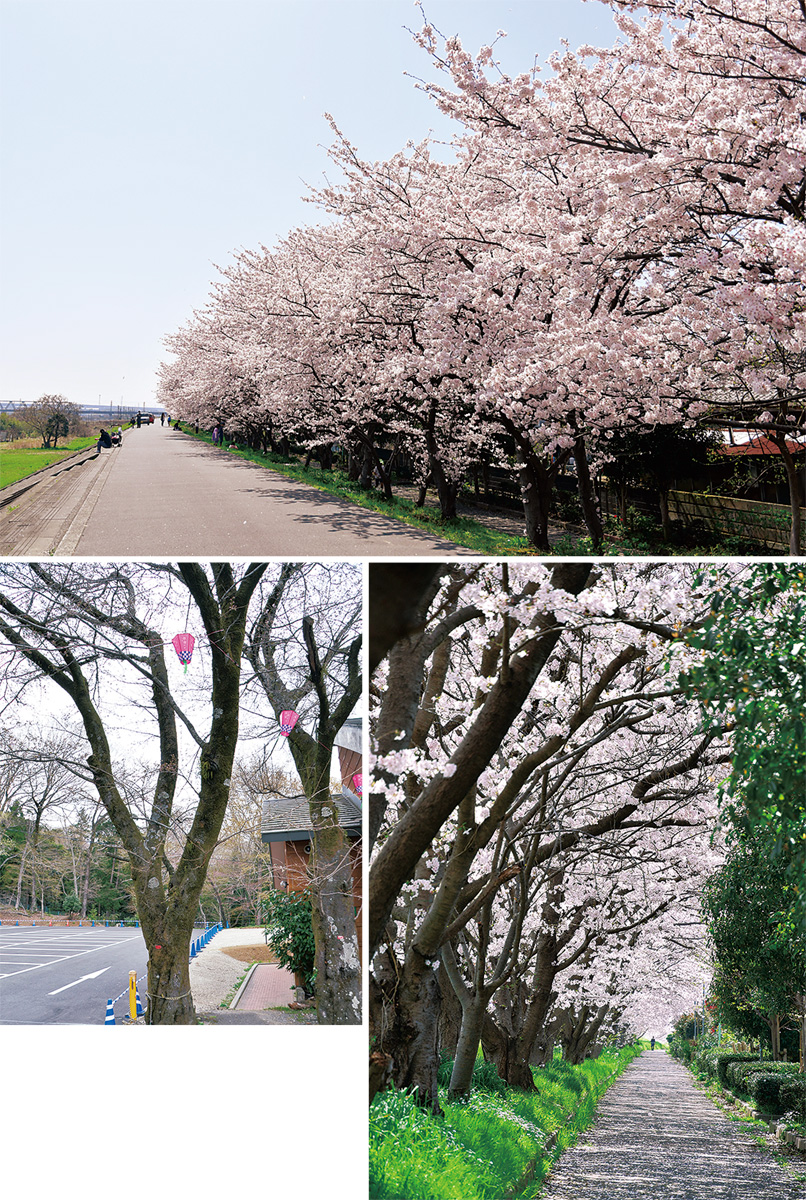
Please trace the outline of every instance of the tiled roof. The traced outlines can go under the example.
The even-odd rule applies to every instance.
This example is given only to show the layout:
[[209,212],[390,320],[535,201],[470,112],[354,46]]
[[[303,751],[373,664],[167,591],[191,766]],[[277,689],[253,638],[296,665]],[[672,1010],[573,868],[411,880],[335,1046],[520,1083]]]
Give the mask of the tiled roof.
[[[261,838],[262,842],[302,840],[308,840],[313,832],[308,803],[304,796],[285,797],[274,795],[264,797],[261,827]],[[338,810],[340,824],[349,836],[361,837],[361,809],[345,795],[331,794],[331,800]]]
[[[768,455],[779,455],[780,451],[773,441],[763,436],[754,436],[744,442],[732,445],[726,444],[719,447],[720,453],[727,455],[755,456]],[[786,441],[787,448],[792,454],[796,454],[804,450],[804,444],[792,441]]]

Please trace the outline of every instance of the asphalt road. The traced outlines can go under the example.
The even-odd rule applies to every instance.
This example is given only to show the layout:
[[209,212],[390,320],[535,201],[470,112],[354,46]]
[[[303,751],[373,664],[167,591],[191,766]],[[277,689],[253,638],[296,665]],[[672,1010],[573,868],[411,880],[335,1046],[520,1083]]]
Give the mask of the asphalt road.
[[473,552],[337,498],[158,424],[126,431],[122,448],[102,452],[100,463],[86,471],[89,492],[84,506],[54,550],[58,554],[97,555],[169,555],[287,557],[401,556],[450,558],[472,556]]
[[[117,997],[128,985],[130,971],[144,972],[147,965],[146,947],[140,929],[92,927],[19,927],[2,925],[0,929],[0,1025],[83,1024],[104,1024],[108,999]],[[128,999],[126,995],[115,1007],[117,1021],[128,1013]]]

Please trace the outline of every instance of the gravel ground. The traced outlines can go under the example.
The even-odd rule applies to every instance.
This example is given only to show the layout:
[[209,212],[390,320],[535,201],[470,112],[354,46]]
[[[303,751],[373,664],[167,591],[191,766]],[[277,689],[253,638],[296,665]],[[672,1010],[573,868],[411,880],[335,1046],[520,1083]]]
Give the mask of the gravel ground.
[[229,994],[245,973],[247,965],[222,952],[224,946],[265,945],[263,928],[222,929],[190,964],[190,978],[194,1004],[197,1013],[211,1012],[218,1009],[221,1003]]
[[545,1200],[692,1200],[797,1200],[804,1196],[802,1185],[786,1174],[767,1148],[756,1143],[754,1133],[726,1118],[706,1095],[694,1088],[688,1071],[664,1052],[645,1052],[637,1058],[601,1100],[593,1126],[563,1155],[549,1177]]

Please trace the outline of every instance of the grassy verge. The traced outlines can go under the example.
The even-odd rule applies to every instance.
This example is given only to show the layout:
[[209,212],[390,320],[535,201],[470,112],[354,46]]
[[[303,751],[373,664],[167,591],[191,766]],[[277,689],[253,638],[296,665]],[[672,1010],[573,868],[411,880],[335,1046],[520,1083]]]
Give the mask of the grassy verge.
[[97,439],[92,437],[74,439],[55,449],[44,449],[40,447],[17,447],[12,443],[0,444],[0,486],[6,486],[16,482],[32,474],[74,452],[94,445]]
[[377,1095],[370,1110],[370,1197],[374,1200],[499,1200],[505,1197],[536,1197],[542,1181],[556,1158],[591,1124],[598,1099],[644,1046],[605,1051],[598,1059],[573,1067],[559,1059],[534,1072],[538,1093],[528,1093],[508,1088],[482,1070],[480,1082],[466,1102],[449,1104],[443,1090],[440,1097],[445,1119],[433,1117],[415,1106],[407,1094],[391,1091]]

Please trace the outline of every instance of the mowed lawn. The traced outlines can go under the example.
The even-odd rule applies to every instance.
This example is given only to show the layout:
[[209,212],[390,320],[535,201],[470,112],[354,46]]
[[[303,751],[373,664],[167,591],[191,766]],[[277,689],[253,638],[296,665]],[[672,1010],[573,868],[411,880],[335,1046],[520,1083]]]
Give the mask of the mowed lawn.
[[75,438],[64,444],[60,444],[54,449],[45,449],[38,445],[14,443],[0,443],[0,487],[14,483],[59,460],[74,452],[93,445],[97,439],[93,437]]

